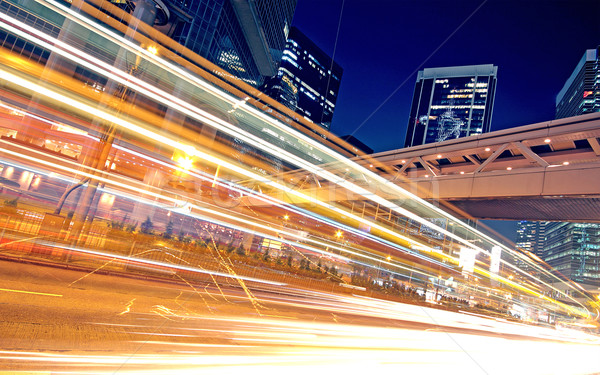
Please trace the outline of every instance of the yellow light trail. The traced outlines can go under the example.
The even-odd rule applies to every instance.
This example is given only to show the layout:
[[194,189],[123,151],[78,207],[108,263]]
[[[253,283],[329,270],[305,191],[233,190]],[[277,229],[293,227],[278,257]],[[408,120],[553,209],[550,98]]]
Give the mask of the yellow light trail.
[[[485,251],[462,238],[383,198],[322,168],[307,162],[303,159],[225,121],[145,82],[117,69],[92,56],[73,48],[59,40],[45,35],[47,39],[67,50],[82,55],[83,59],[62,50],[31,35],[26,34],[14,28],[6,27],[12,31],[33,42],[39,44],[95,71],[151,98],[224,132],[242,139],[246,142],[253,145],[302,168],[326,179],[333,183],[419,222],[462,243],[479,251]],[[281,185],[277,184],[276,188],[312,202],[351,217],[353,219],[381,230],[387,234],[413,244],[419,248],[428,251],[434,250],[414,240],[329,204],[310,198],[306,195]],[[119,118],[107,113],[108,118],[98,115],[95,109],[85,109],[87,105],[81,103],[74,105],[72,100],[68,100],[70,105],[129,129],[152,139],[152,132],[144,128],[129,123],[129,127]],[[192,146],[174,143],[166,137],[155,133],[159,141],[193,156],[201,153]],[[366,172],[376,175],[354,163],[306,137],[305,141],[313,143],[316,148],[331,153],[337,160],[356,168],[361,168]],[[271,124],[276,125],[279,131],[291,132],[289,128],[271,119]],[[33,34],[36,30],[16,20],[10,20]],[[393,184],[398,194],[405,194],[406,191]],[[263,176],[256,175],[247,177],[260,181]],[[292,135],[296,137],[305,137],[295,131]],[[389,185],[389,181],[377,176]],[[420,198],[410,197],[421,202]],[[121,75],[114,75],[115,70]],[[93,61],[94,66],[87,61]],[[275,183],[271,180],[269,184]]]
[[8,289],[0,288],[0,291],[10,292],[19,293],[30,294],[47,296],[56,297],[63,297],[63,295],[59,294],[48,293],[20,290]]
[[[27,36],[31,40],[39,43],[72,60],[145,95],[150,98],[206,123],[229,134],[237,136],[258,148],[271,153],[281,158],[344,188],[416,221],[474,249],[489,255],[489,251],[474,245],[463,238],[438,226],[374,193],[282,149],[276,147],[253,134],[189,104],[138,79],[100,61],[50,37],[43,37],[61,47],[64,51],[31,36]],[[198,156],[277,189],[309,201],[326,209],[377,229],[393,238],[410,243],[417,249],[435,252],[431,248],[409,237],[404,236],[372,221],[353,214],[341,208],[312,198],[285,185],[274,181],[196,149],[192,145],[187,145],[110,114],[96,109],[81,102],[56,93],[41,86],[33,84],[26,87],[31,90],[37,92],[54,99],[59,95],[61,101],[90,114],[105,119],[133,132],[187,153],[193,156]],[[439,215],[462,225],[454,218],[430,204],[423,201],[379,176],[292,129],[243,102],[229,96],[216,89],[212,91],[233,104],[281,131],[308,144],[337,161],[379,182],[382,187],[389,187],[392,191],[415,200],[425,207],[439,213]],[[169,71],[184,75],[189,82],[197,83],[197,79],[192,79],[190,74],[166,64],[164,60],[153,56],[142,48],[115,38],[122,45],[142,53],[148,58],[167,66]],[[497,243],[493,239],[470,228],[462,228],[476,234],[492,243]],[[81,17],[70,10],[61,8],[72,17]],[[78,22],[87,22],[94,31],[102,28],[87,21]],[[501,261],[521,273],[525,272],[514,265]],[[443,254],[438,256],[457,261],[453,256]],[[518,257],[522,256],[499,244],[503,248]],[[28,29],[30,33],[40,33],[34,29]],[[27,25],[22,25],[23,29],[27,29]]]
[[[378,229],[392,236],[411,243],[420,248],[426,247],[424,245],[408,237],[402,235],[367,219],[361,217],[342,209],[309,196],[282,184],[278,183],[263,176],[252,172],[207,153],[196,150],[193,146],[187,145],[127,121],[58,93],[20,77],[14,75],[6,71],[0,71],[0,76],[14,83],[52,99],[68,104],[85,112],[91,113],[98,117],[103,118],[135,132],[148,138],[162,143],[166,145],[183,151],[190,155],[196,156],[209,161],[217,165],[222,165],[249,178],[262,182],[274,187],[279,190],[289,193],[333,211]],[[125,187],[124,185],[101,177],[95,176],[91,173],[86,173],[78,172],[82,175]],[[169,200],[176,204],[174,199],[162,196],[162,198]],[[147,193],[156,197],[160,196],[156,193]]]
[[[275,228],[255,222],[233,215],[192,204],[188,206],[200,211],[244,224],[247,226],[236,225],[223,221],[219,221],[210,216],[199,215],[191,213],[184,213],[184,215],[210,221],[211,222],[245,232],[255,234],[303,248],[310,251],[323,254],[329,254],[334,257],[347,261],[351,260],[336,254],[331,254],[320,249],[300,243],[294,242],[280,238],[275,235],[270,235],[265,232],[259,232],[249,229],[251,226],[257,227],[274,234],[280,233],[292,238],[301,239],[324,248],[328,247],[349,254],[374,261],[380,261],[379,259],[371,256],[353,251],[348,247],[344,247],[310,238],[304,238],[297,233],[286,231],[280,228]],[[93,177],[92,173],[83,172],[63,166],[4,149],[2,152],[17,157],[23,158],[39,164],[45,164],[72,174],[77,172],[86,177]],[[113,185],[136,192],[135,187],[106,178],[96,176],[95,178],[105,183]],[[179,200],[157,193],[145,191],[145,194],[158,198],[170,201],[174,204],[180,204]],[[412,270],[399,264],[383,261],[382,263],[405,270],[410,270],[416,275],[418,274],[426,276],[427,274],[418,270]],[[130,196],[129,198],[137,201],[144,202],[143,199]],[[30,150],[37,153],[42,153],[36,150]],[[155,204],[151,201],[147,201],[148,204]]]
[[[269,124],[275,126],[278,130],[297,138],[323,153],[373,179],[379,183],[379,188],[384,187],[395,193],[412,199],[443,217],[453,221],[462,226],[463,224],[444,211],[410,193],[375,173],[348,159],[333,150],[280,122],[248,104],[247,97],[242,100],[223,91],[198,78],[174,64],[123,38],[119,35],[72,10],[52,0],[36,0],[37,2],[58,12],[87,28],[99,34],[122,47],[138,54],[143,54],[148,61],[153,61],[157,66],[161,66],[178,77],[199,86],[224,100],[236,108],[242,108],[247,112]],[[482,252],[490,255],[489,251],[478,247],[470,243],[448,231],[380,197],[372,198],[380,204],[410,217],[418,222]],[[472,232],[491,243],[499,246],[506,251],[513,253],[517,256],[522,256],[490,237],[469,227],[464,228]],[[202,115],[226,126],[239,130],[238,128],[215,117],[203,111],[199,111]],[[129,76],[125,84],[133,88],[128,81],[132,81],[139,85],[147,85],[135,77]],[[189,104],[166,93],[161,93],[190,109]],[[365,192],[368,198],[374,194],[358,187],[360,192]],[[523,271],[502,260],[500,261],[522,273]],[[424,246],[421,250],[433,251]],[[447,258],[457,262],[452,256]],[[107,70],[111,71],[113,67],[109,66]],[[539,268],[535,263],[534,267]]]
[[[120,374],[159,374],[167,372],[171,374],[224,374],[242,371],[265,374],[279,374],[283,372],[293,374],[335,372],[358,373],[373,371],[432,375],[437,374],[526,374],[537,375],[547,374],[578,375],[598,372],[598,337],[568,330],[558,331],[542,327],[533,327],[458,314],[446,317],[436,316],[442,324],[450,324],[455,319],[469,329],[484,330],[491,335],[439,330],[425,330],[342,323],[332,324],[321,322],[261,318],[252,320],[246,317],[209,318],[185,316],[188,327],[193,324],[210,325],[212,321],[222,322],[220,334],[232,344],[193,342],[196,336],[193,330],[172,328],[167,332],[153,333],[135,330],[133,334],[152,335],[155,339],[144,341],[137,339],[132,342],[144,344],[136,354],[114,352],[75,353],[0,350],[0,359],[14,363],[40,365],[46,369],[57,368],[76,371],[81,374],[109,374],[117,368]],[[568,359],[563,361],[534,360],[547,357]],[[150,347],[169,353],[144,351]],[[192,342],[175,342],[181,336]],[[178,316],[169,313],[169,322]],[[177,347],[184,352],[173,351],[173,345]]]
[[[174,96],[150,85],[145,82],[117,70],[123,76],[128,76],[127,80],[113,74],[114,68],[96,58],[74,49],[58,40],[48,37],[47,38],[63,48],[83,56],[84,60],[63,51],[32,36],[22,33],[21,36],[28,38],[33,42],[39,43],[95,71],[119,82],[154,99],[208,124],[229,134],[240,137],[245,141],[299,166],[330,181],[377,203],[441,232],[458,241],[479,251],[487,252],[453,233],[441,228],[411,212],[396,205],[368,191],[317,166],[306,162],[301,158],[271,144],[258,137],[193,106]],[[321,201],[316,200],[287,187],[271,181],[267,183],[278,189],[323,206],[328,209],[350,217],[355,220],[378,229],[391,236],[412,244],[415,249],[433,252],[433,249],[410,238],[390,230],[371,221]],[[196,155],[201,152],[190,146],[182,145],[176,142],[180,149],[191,155]],[[277,126],[279,130],[290,131],[288,128],[271,119],[270,122]],[[340,155],[333,153],[340,162],[351,163]],[[262,176],[258,175],[250,176],[246,173],[248,177],[260,181]],[[136,127],[135,131],[148,137],[152,136],[140,132],[141,127]],[[27,25],[21,24],[15,20],[11,20],[23,28],[28,29]],[[456,258],[443,254],[442,257],[446,257],[456,262]],[[323,145],[315,144],[314,146],[320,149]],[[291,135],[302,137],[298,132]],[[96,65],[92,65],[86,61],[93,61]],[[307,142],[315,142],[306,137]],[[154,94],[151,90],[152,89],[159,94]],[[328,152],[334,151],[323,148]],[[358,164],[352,163],[353,168]],[[396,186],[401,192],[405,191]],[[219,169],[221,164],[217,162]],[[31,33],[34,29],[29,28]],[[390,182],[385,180],[386,185]],[[235,104],[240,105],[236,100]],[[369,173],[374,174],[365,169]]]
[[[392,236],[411,243],[419,248],[433,251],[433,249],[425,246],[411,238],[402,235],[374,222],[356,215],[330,204],[311,197],[283,184],[274,181],[241,167],[228,162],[215,156],[196,149],[192,146],[184,144],[178,141],[125,120],[101,110],[75,100],[8,72],[0,69],[0,77],[37,93],[62,102],[76,108],[112,122],[124,128],[135,132],[148,138],[182,151],[190,155],[199,157],[232,170],[247,177],[267,184],[279,190],[289,193],[330,210],[349,217],[357,221],[378,229]],[[119,185],[123,188],[130,188],[125,184],[105,178],[84,173],[80,171],[70,170],[71,173],[78,173],[97,179],[106,183]],[[170,201],[176,204],[178,200],[164,196],[158,193],[146,192],[147,194]],[[446,257],[456,260],[452,255]],[[7,153],[12,153],[7,150],[2,150]],[[25,158],[23,155],[13,155]],[[40,163],[40,160],[32,160]],[[340,178],[332,174],[338,180]],[[476,247],[479,251],[484,251]]]

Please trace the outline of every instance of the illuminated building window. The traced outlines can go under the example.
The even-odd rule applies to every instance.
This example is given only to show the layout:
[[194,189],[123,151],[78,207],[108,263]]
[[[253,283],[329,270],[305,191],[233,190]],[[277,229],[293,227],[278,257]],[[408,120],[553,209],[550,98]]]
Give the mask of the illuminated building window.
[[492,65],[478,65],[442,68],[426,69],[419,72],[412,103],[407,133],[405,140],[405,147],[436,142],[488,132],[490,127],[494,101],[496,82],[497,67]]
[[[261,89],[267,94],[314,123],[318,124],[327,129],[330,127],[338,91],[343,70],[325,53],[296,28],[291,27],[281,66],[276,76],[266,81]],[[292,53],[297,57],[303,57],[294,60],[290,57]],[[283,84],[284,76],[288,80]],[[290,82],[294,88],[290,89]]]

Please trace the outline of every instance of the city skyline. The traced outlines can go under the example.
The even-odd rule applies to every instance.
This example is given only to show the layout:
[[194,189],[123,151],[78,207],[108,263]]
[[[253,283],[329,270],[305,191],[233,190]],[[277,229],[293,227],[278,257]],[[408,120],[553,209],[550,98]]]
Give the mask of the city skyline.
[[[600,291],[568,279],[563,262],[558,270],[480,227],[475,218],[600,221],[600,163],[600,112],[363,157],[325,130],[151,27],[165,23],[171,10],[159,2],[139,1],[133,14],[104,0],[61,2],[41,0],[1,0],[0,5],[0,235],[2,284],[2,369],[9,372],[160,373],[231,373],[249,369],[262,374],[338,370],[354,373],[374,369],[413,374],[583,374],[600,373],[597,353],[600,342]],[[196,0],[237,7],[236,19],[257,30],[266,25],[244,12],[244,6],[284,4],[270,0]],[[565,251],[599,252],[586,241],[600,232],[580,227],[581,245]],[[478,76],[450,95],[477,95]],[[361,80],[361,96],[377,85],[375,71]],[[577,268],[579,276],[597,270],[598,262]],[[392,139],[395,134],[371,127],[378,139]],[[567,359],[562,361],[531,361],[549,356]],[[360,141],[348,135],[348,141],[360,149]],[[367,24],[353,24],[353,29],[366,30]],[[457,208],[448,212],[448,200]]]
[[364,6],[363,2],[351,0],[321,3],[313,0],[299,0],[293,24],[301,29],[310,38],[344,67],[344,76],[331,129],[335,134],[352,134],[376,151],[402,148],[404,141],[417,71],[427,68],[460,65],[495,64],[500,72],[491,131],[554,119],[556,96],[587,49],[596,48],[599,43],[600,27],[595,17],[600,9],[600,3],[593,1],[520,2],[514,1],[462,1],[458,5],[428,1],[422,2],[397,2],[381,1]]

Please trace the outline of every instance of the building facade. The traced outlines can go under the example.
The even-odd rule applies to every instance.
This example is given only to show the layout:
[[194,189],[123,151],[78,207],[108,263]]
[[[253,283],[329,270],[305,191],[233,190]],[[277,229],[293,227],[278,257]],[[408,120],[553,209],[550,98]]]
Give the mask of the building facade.
[[300,31],[292,26],[283,54],[281,65],[276,75],[267,81],[262,90],[268,95],[313,122],[328,130],[330,128],[343,72],[342,68]]
[[[575,281],[593,286],[600,286],[600,224],[590,223],[552,222],[547,224],[544,247],[541,257],[565,276]],[[556,97],[556,118],[565,118],[600,111],[600,81],[599,48],[586,50],[576,67]]]
[[600,46],[599,48],[586,50],[570,77],[567,80],[556,98],[556,119],[580,115],[587,113],[596,112],[600,111],[600,64],[599,60],[600,50]]
[[275,75],[279,67],[296,6],[298,0],[169,0],[165,2],[168,9],[168,21],[155,25],[158,29],[170,36],[176,41],[249,84],[258,87],[263,84],[265,78]]
[[418,72],[411,108],[405,144],[408,147],[489,132],[493,110],[496,85],[497,66],[489,64],[485,65],[464,66],[426,69]]
[[357,138],[352,135],[345,135],[340,137],[342,139],[352,146],[354,149],[357,156],[359,155],[358,151],[362,151],[360,152],[367,154],[371,154],[373,153],[373,149],[368,146],[361,141]]
[[545,230],[547,222],[529,221],[522,220],[517,222],[516,236],[515,243],[517,247],[531,252],[538,256],[542,256],[545,240]]
[[546,229],[545,242],[543,259],[568,278],[574,281],[595,286],[600,286],[600,225],[596,224],[582,223],[556,222],[548,222]]

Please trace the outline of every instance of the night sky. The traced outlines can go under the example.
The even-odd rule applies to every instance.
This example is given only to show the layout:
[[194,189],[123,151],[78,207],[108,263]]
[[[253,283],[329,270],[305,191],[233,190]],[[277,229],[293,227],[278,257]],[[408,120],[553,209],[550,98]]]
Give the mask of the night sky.
[[[337,135],[353,134],[376,151],[396,149],[403,146],[417,71],[426,68],[460,65],[493,64],[498,65],[498,83],[491,131],[553,119],[556,96],[586,50],[600,45],[600,0],[575,1],[533,0],[504,1],[500,0],[474,1],[383,0],[299,0],[293,23],[327,53],[339,63],[344,71],[331,129]],[[336,43],[340,13],[341,22]]]
[[[600,45],[600,0],[515,0],[455,1],[407,0],[298,0],[293,24],[341,65],[344,71],[331,129],[337,135],[353,134],[377,152],[403,147],[411,102],[417,71],[426,68],[460,65],[493,64],[498,66],[498,82],[491,131],[554,119],[556,96],[586,50]],[[515,222],[485,222],[512,240],[515,236]]]

